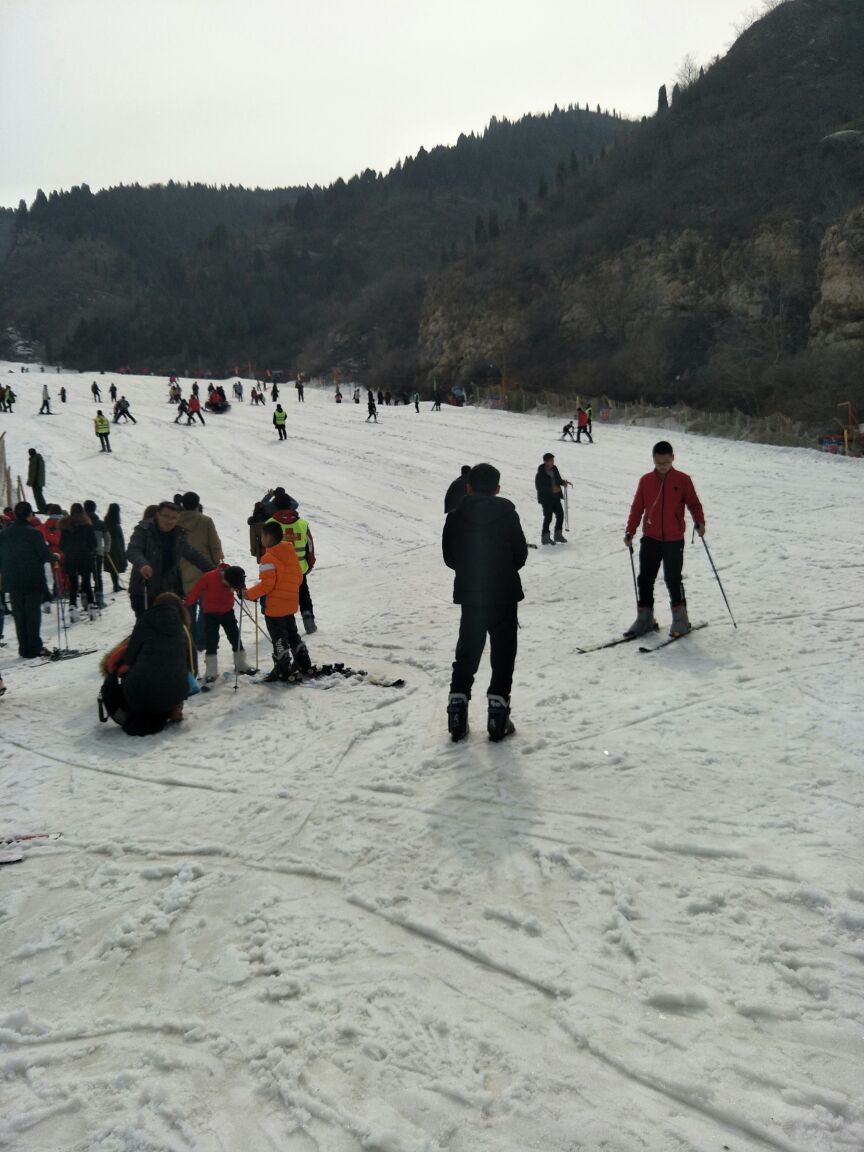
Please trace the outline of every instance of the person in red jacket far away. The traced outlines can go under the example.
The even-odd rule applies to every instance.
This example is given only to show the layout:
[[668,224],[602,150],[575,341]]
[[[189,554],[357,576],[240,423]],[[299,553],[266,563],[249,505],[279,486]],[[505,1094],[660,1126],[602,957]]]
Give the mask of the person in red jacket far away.
[[201,599],[204,614],[206,643],[205,668],[205,683],[212,683],[218,676],[218,649],[220,629],[224,631],[232,649],[235,672],[246,674],[251,674],[240,639],[238,625],[234,612],[235,594],[241,594],[245,584],[245,573],[243,569],[222,564],[202,576],[193,587],[185,598],[184,603],[191,605]]
[[654,469],[641,477],[631,507],[624,538],[625,545],[632,551],[633,537],[641,521],[643,533],[640,543],[637,616],[633,625],[625,632],[625,636],[639,636],[657,628],[654,618],[654,586],[661,562],[672,608],[672,621],[669,636],[685,635],[690,629],[682,578],[685,526],[685,507],[690,513],[697,533],[702,537],[705,532],[704,513],[690,476],[674,468],[674,453],[670,443],[661,440],[653,448]]

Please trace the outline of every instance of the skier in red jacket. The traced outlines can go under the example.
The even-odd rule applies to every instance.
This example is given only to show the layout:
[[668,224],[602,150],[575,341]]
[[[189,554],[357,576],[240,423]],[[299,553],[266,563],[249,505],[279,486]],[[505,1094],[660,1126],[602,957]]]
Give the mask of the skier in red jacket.
[[633,537],[641,521],[644,532],[640,542],[637,617],[633,625],[625,632],[624,636],[640,636],[656,628],[654,617],[654,586],[661,563],[672,609],[670,636],[685,635],[690,629],[682,578],[685,524],[684,513],[686,507],[690,513],[699,537],[705,533],[704,513],[690,476],[673,468],[674,456],[671,444],[662,440],[653,447],[654,470],[641,477],[630,511],[624,538],[625,545],[632,550]]
[[212,683],[218,677],[218,649],[220,628],[224,631],[233,651],[234,667],[238,673],[251,674],[240,640],[238,625],[234,612],[235,593],[241,592],[245,585],[245,573],[243,569],[222,563],[199,579],[184,599],[185,605],[192,605],[201,599],[205,624],[205,682]]

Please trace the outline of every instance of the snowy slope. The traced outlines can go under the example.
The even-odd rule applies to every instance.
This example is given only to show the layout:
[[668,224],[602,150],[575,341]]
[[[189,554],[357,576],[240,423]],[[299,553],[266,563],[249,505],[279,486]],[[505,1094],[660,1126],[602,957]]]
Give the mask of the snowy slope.
[[[286,688],[227,683],[188,702],[184,725],[143,741],[96,722],[97,656],[33,669],[18,662],[10,618],[0,664],[9,690],[0,705],[2,834],[60,829],[63,839],[27,845],[24,863],[0,869],[0,1146],[23,1152],[159,1152],[278,1149],[282,1152],[686,1151],[859,1152],[864,1145],[864,981],[860,657],[864,616],[860,463],[810,453],[675,435],[678,466],[692,474],[706,509],[709,541],[740,627],[734,632],[700,542],[688,546],[685,570],[691,616],[711,626],[653,656],[628,645],[584,656],[574,649],[616,635],[633,617],[631,572],[620,538],[630,499],[657,432],[597,426],[596,446],[556,444],[560,421],[483,411],[385,408],[378,428],[357,407],[310,388],[303,408],[286,388],[289,441],[278,443],[267,408],[238,407],[193,429],[173,425],[165,380],[118,378],[140,423],[112,429],[113,456],[99,455],[87,375],[21,374],[0,366],[20,392],[15,415],[0,415],[14,469],[23,472],[29,445],[45,453],[48,499],[120,501],[127,537],[145,505],[193,486],[220,529],[230,560],[253,570],[245,521],[255,497],[282,482],[312,522],[320,559],[311,584],[321,631],[309,639],[312,657],[406,676],[403,690],[343,681]],[[571,545],[529,553],[513,701],[517,737],[494,747],[483,734],[484,663],[469,742],[449,744],[444,710],[458,615],[440,556],[443,492],[463,462],[493,461],[531,539],[540,537],[532,473],[550,448],[573,483]],[[132,615],[120,597],[97,623],[75,625],[70,642],[103,649],[127,632]],[[61,416],[36,416],[44,381]]]

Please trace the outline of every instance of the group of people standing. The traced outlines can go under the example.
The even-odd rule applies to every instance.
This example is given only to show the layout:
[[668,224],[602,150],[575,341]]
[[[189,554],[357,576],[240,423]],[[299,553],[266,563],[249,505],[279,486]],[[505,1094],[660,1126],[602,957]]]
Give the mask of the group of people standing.
[[[491,677],[487,692],[487,730],[491,741],[499,741],[516,731],[510,716],[510,697],[517,646],[517,605],[524,597],[519,573],[527,561],[528,547],[514,504],[500,495],[500,472],[488,462],[464,467],[445,495],[445,522],[442,538],[443,562],[455,572],[453,598],[462,610],[447,707],[448,730],[453,741],[463,740],[469,729],[468,717],[472,688],[488,635],[490,643]],[[642,527],[639,555],[637,618],[622,636],[633,639],[657,628],[654,612],[654,585],[662,565],[673,617],[669,636],[680,637],[690,630],[682,577],[686,509],[700,538],[705,532],[705,515],[690,476],[674,468],[674,453],[668,441],[659,441],[653,448],[653,469],[640,478],[626,524],[624,543],[632,554],[634,534]],[[560,476],[552,453],[546,453],[534,479],[538,500],[543,510],[541,537],[544,543],[566,543],[562,529],[561,494],[569,483]],[[556,517],[555,540],[550,539],[551,517]]]

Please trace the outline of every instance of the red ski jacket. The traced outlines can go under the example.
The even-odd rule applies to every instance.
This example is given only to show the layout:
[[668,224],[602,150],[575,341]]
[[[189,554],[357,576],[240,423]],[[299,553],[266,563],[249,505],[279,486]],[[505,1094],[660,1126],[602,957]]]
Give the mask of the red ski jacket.
[[232,611],[234,604],[234,592],[232,588],[224,584],[221,579],[221,573],[227,569],[228,564],[221,564],[216,568],[205,574],[198,580],[183,600],[188,605],[192,605],[200,599],[205,614],[221,615]]
[[662,478],[655,469],[640,479],[630,511],[626,529],[626,534],[633,537],[644,514],[643,534],[655,540],[666,541],[683,540],[685,531],[684,509],[686,505],[696,525],[704,525],[704,513],[690,476],[673,468]]

